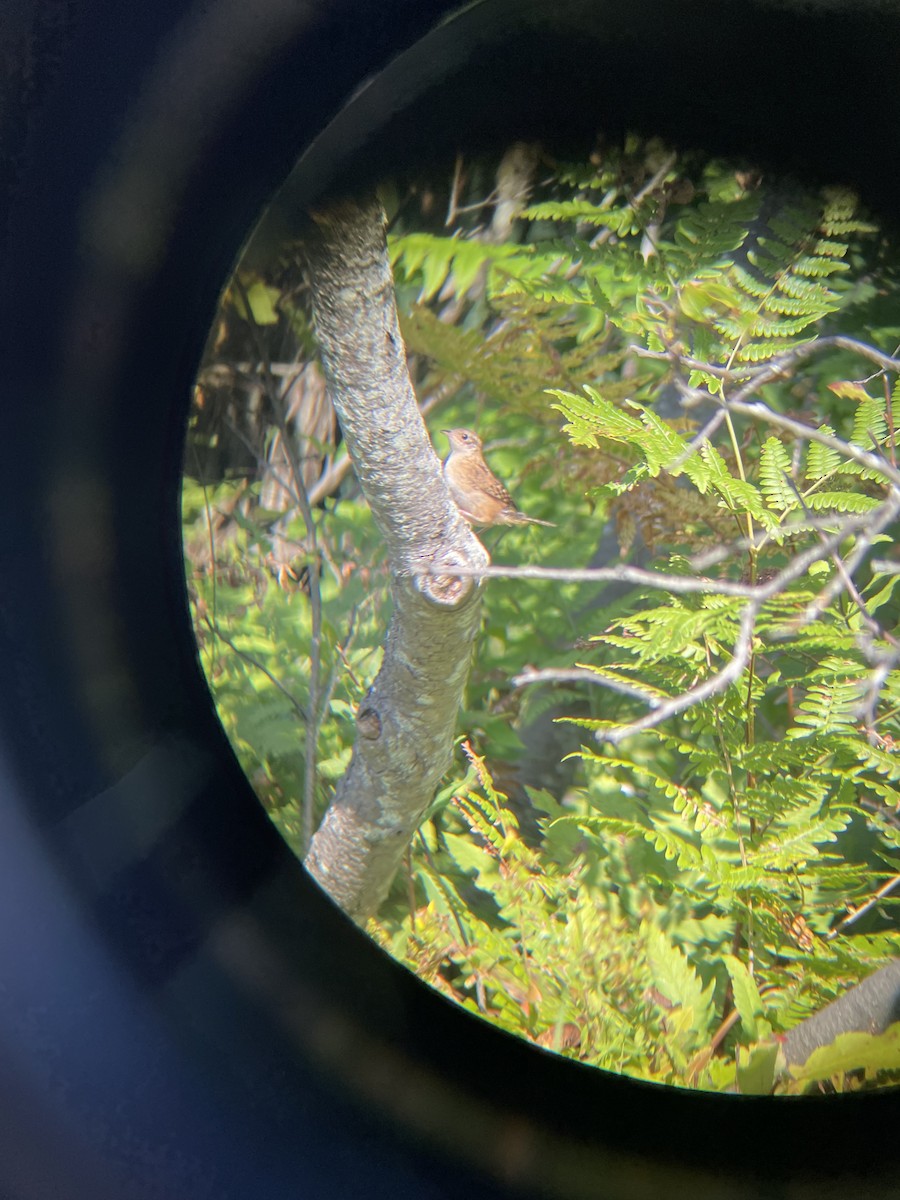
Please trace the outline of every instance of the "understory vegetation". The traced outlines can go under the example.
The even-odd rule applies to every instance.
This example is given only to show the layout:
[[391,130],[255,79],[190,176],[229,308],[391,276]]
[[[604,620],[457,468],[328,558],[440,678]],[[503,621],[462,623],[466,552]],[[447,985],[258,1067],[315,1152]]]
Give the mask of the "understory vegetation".
[[[484,531],[494,565],[512,570],[485,583],[484,618],[460,722],[456,765],[423,820],[371,936],[434,988],[514,1034],[595,1066],[679,1086],[751,1092],[845,1090],[900,1080],[900,1025],[881,1035],[848,1034],[792,1072],[779,1053],[784,1032],[900,954],[900,678],[897,436],[900,413],[900,261],[887,233],[846,188],[807,186],[633,138],[577,164],[537,160],[531,196],[503,241],[490,239],[490,171],[456,172],[446,218],[424,184],[384,186],[398,306],[415,386],[442,458],[444,426],[477,428],[492,466],[524,512],[556,525]],[[300,857],[351,755],[355,712],[376,675],[389,610],[387,570],[371,518],[346,473],[313,510],[314,543],[299,504],[273,505],[255,470],[209,473],[211,389],[201,387],[190,434],[183,499],[189,592],[200,654],[225,729],[266,810]],[[221,325],[246,337],[253,360],[277,360],[287,343],[303,364],[315,351],[294,254],[265,268],[240,268],[223,300]],[[302,464],[332,473],[341,451],[310,434],[281,464],[283,491],[313,493]],[[262,457],[287,430],[283,416],[267,421]],[[221,331],[206,363],[229,357]],[[605,576],[565,578],[578,568],[610,568]]]

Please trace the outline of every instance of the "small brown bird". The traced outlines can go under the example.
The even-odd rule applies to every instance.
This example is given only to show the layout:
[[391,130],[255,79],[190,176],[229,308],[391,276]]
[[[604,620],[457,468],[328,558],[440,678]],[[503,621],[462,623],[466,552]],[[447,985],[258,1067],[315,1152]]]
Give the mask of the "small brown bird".
[[553,523],[527,516],[518,510],[508,491],[492,472],[483,458],[481,440],[473,431],[465,429],[441,430],[449,438],[450,452],[443,463],[443,474],[453,499],[463,517],[472,526],[535,524],[553,527]]

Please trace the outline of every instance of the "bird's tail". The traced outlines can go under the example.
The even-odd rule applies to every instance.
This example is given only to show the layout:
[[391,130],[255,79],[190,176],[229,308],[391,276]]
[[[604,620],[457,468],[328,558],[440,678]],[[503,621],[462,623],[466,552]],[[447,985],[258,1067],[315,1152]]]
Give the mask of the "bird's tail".
[[519,523],[528,523],[555,528],[556,524],[548,521],[532,517],[519,513],[517,517]]

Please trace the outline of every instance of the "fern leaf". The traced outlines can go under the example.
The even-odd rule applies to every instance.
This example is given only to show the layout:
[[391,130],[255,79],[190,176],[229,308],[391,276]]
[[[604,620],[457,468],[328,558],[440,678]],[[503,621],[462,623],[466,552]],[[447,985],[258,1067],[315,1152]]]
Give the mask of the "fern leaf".
[[795,490],[790,484],[791,468],[791,459],[785,447],[777,437],[770,436],[764,444],[760,459],[760,487],[767,504],[777,512],[785,512],[797,506],[797,498]]
[[885,414],[885,402],[883,398],[875,397],[867,397],[859,404],[853,424],[850,441],[864,449],[871,450],[875,444],[881,445],[887,434],[887,424]]
[[692,1011],[698,1042],[705,1037],[713,1018],[713,997],[715,981],[711,981],[705,988],[698,974],[682,951],[668,939],[663,931],[645,923],[643,928],[647,941],[648,959],[657,989],[673,1004]]
[[817,734],[842,733],[852,731],[858,722],[858,715],[861,687],[857,681],[835,681],[829,684],[816,684],[810,687],[800,705],[795,718],[797,727],[788,731],[788,737],[803,736],[805,730],[814,730]]
[[[842,462],[841,456],[837,450],[818,442],[811,441],[808,447],[806,459],[805,474],[808,479],[815,482],[822,480],[833,473]],[[832,427],[826,424],[819,427],[819,432],[834,437],[836,432]]]
[[752,1041],[758,1041],[769,1032],[763,1019],[763,1006],[758,988],[747,966],[734,955],[726,954],[722,957],[731,981],[735,1007],[740,1015],[743,1029]]
[[569,419],[569,424],[564,428],[576,445],[585,445],[598,448],[598,437],[603,437],[616,441],[628,441],[641,436],[644,428],[639,420],[631,417],[602,397],[596,389],[586,385],[585,389],[588,399],[569,392],[548,388],[549,394],[556,396],[559,403],[551,405]]
[[860,513],[871,511],[879,507],[881,502],[875,498],[857,493],[839,492],[823,492],[812,494],[806,497],[804,502],[807,507],[815,511],[830,511]]

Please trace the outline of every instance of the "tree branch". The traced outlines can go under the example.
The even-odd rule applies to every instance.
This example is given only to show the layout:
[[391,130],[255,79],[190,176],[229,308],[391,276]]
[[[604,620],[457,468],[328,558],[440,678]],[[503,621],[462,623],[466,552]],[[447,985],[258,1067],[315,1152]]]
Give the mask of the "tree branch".
[[329,391],[359,483],[388,548],[394,608],[385,642],[382,668],[356,715],[357,731],[351,763],[313,840],[305,861],[310,872],[339,905],[360,922],[375,912],[386,894],[411,837],[449,765],[455,723],[480,618],[480,586],[459,573],[484,569],[488,557],[452,502],[415,399],[398,324],[381,207],[374,199],[338,202],[314,214],[306,245],[317,337]]
[[[729,580],[680,576],[625,566],[585,569],[510,567],[457,568],[460,575],[484,577],[512,577],[573,582],[617,581],[658,588],[674,594],[716,594],[742,598],[747,601],[741,612],[738,633],[729,658],[723,667],[691,690],[663,700],[632,689],[651,709],[647,715],[627,724],[600,730],[597,739],[617,743],[632,735],[658,725],[710,696],[721,693],[739,678],[749,660],[758,615],[766,603],[804,575],[813,563],[833,556],[848,535],[859,534],[857,547],[848,558],[843,575],[840,571],[800,617],[801,624],[811,620],[846,587],[846,579],[857,569],[876,535],[900,515],[900,492],[892,491],[878,510],[843,517],[836,532],[819,531],[819,541],[798,555],[764,584],[745,584]],[[623,693],[628,689],[619,682],[584,668],[553,671],[523,671],[513,681],[515,687],[547,682],[587,682]]]

